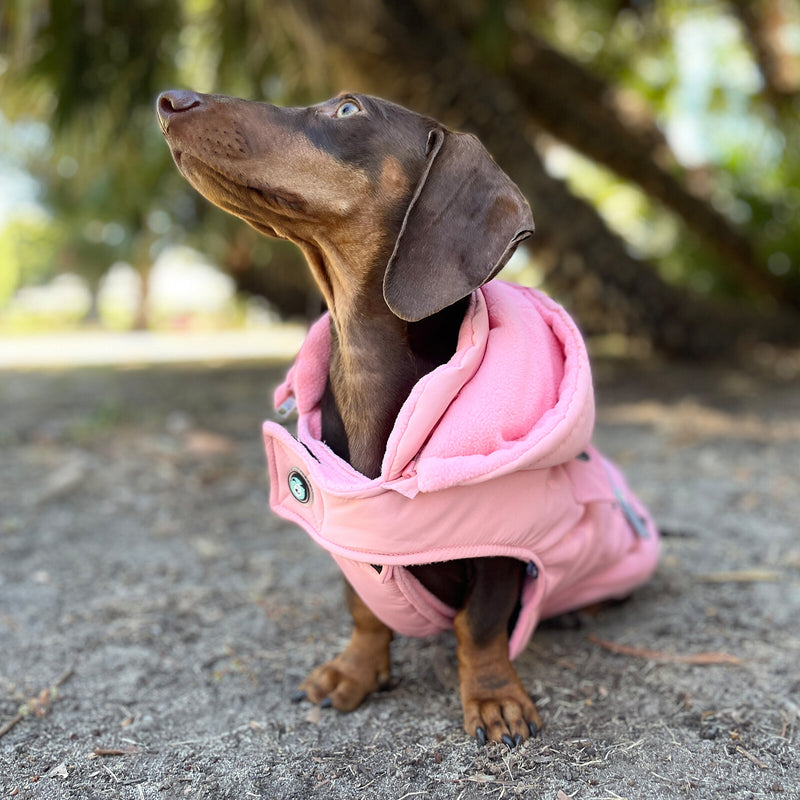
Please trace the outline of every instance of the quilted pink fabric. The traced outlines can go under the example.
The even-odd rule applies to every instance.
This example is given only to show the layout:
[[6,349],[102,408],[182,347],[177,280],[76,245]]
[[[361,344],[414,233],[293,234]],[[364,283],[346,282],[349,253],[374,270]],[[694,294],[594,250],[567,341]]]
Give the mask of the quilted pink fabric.
[[473,293],[453,358],[418,381],[402,408],[387,444],[380,477],[368,479],[334,454],[321,440],[320,400],[327,378],[330,351],[329,324],[325,316],[312,327],[289,374],[274,396],[279,407],[297,404],[297,439],[275,422],[265,422],[263,431],[271,483],[270,504],[276,513],[299,524],[333,556],[349,581],[375,614],[394,630],[407,635],[427,636],[451,627],[455,612],[427,592],[405,566],[477,556],[515,556],[529,565],[519,618],[508,643],[511,658],[520,653],[541,618],[604,599],[624,596],[651,576],[658,558],[658,533],[649,515],[629,489],[620,471],[589,444],[595,419],[590,367],[582,337],[567,312],[540,292],[493,280]]

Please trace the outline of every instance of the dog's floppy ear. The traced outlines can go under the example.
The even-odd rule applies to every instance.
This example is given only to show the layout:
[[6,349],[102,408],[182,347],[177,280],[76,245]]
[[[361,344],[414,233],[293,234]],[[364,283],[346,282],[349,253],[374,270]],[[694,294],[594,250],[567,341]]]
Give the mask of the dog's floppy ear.
[[429,316],[461,299],[494,276],[505,264],[520,242],[532,234],[534,227],[530,208],[518,188],[497,165],[475,136],[435,128],[429,135],[426,167],[410,203],[384,277],[384,297],[392,312],[406,321],[417,321]]

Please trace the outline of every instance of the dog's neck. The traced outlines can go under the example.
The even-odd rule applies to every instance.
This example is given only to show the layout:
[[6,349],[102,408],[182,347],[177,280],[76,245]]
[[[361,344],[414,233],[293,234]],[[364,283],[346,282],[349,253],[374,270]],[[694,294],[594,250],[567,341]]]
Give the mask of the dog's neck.
[[331,352],[328,383],[322,401],[322,437],[334,452],[367,477],[379,476],[384,451],[395,417],[417,378],[415,361],[408,343],[407,324],[391,313],[382,296],[382,270],[371,266],[389,259],[387,254],[366,254],[365,248],[354,248],[349,252],[359,252],[363,261],[345,258],[341,247],[317,240],[313,242],[298,241],[328,308],[330,319]]
[[[328,387],[333,400],[328,410],[328,425],[334,439],[337,425],[341,424],[344,441],[337,452],[363,474],[369,477],[377,477],[380,473],[387,442],[400,409],[417,381],[426,374],[450,359],[456,350],[460,328],[469,302],[468,297],[421,321],[408,323],[396,317],[387,307],[382,296],[372,299],[379,311],[349,316],[345,325],[333,312],[331,316],[331,357]],[[323,431],[326,425],[326,414],[323,408]]]
[[344,321],[331,312],[331,354],[329,383],[347,440],[347,458],[354,468],[370,478],[379,475],[387,441],[400,408],[418,379],[417,364],[408,343],[407,324],[387,310],[387,314],[353,315]]
[[469,302],[466,298],[426,319],[410,323],[399,318],[390,310],[383,297],[383,272],[389,253],[373,254],[371,266],[341,259],[336,249],[305,246],[304,252],[329,309],[331,332],[331,353],[328,383],[322,405],[322,434],[329,446],[361,473],[371,478],[379,476],[387,442],[398,413],[414,385],[421,377],[449,359],[455,351],[461,322]]

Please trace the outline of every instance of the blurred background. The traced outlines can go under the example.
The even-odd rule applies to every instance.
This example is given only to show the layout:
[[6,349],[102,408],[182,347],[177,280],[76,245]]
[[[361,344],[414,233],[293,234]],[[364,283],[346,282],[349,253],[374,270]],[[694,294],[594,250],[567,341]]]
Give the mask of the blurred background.
[[800,340],[800,11],[795,0],[452,0],[257,0],[4,0],[0,5],[0,345],[7,354],[33,337],[83,332],[106,337],[129,331],[258,330],[282,320],[308,320],[320,307],[299,253],[290,245],[269,240],[200,198],[174,168],[154,115],[154,98],[166,88],[191,88],[297,106],[317,102],[344,89],[381,95],[478,136],[530,199],[537,235],[508,267],[511,279],[543,287],[570,308],[595,345],[609,352],[726,357],[745,347],[762,357]]

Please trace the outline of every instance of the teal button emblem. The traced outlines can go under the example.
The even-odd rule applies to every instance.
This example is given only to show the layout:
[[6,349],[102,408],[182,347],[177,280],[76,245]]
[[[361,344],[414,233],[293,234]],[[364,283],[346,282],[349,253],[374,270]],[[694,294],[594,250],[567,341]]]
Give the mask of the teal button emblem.
[[303,474],[297,470],[292,470],[288,476],[288,483],[291,494],[297,501],[304,504],[309,502],[311,498],[311,489],[307,480]]

